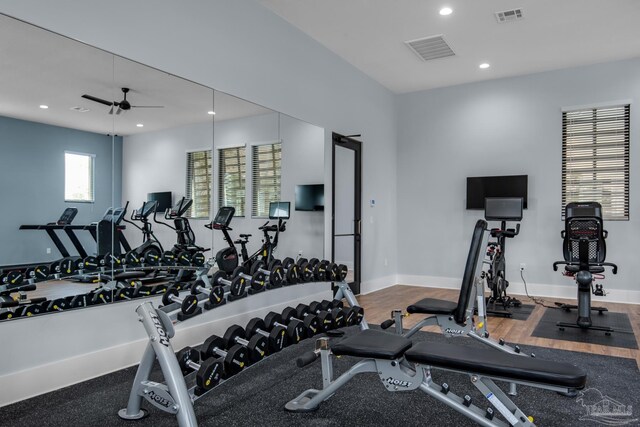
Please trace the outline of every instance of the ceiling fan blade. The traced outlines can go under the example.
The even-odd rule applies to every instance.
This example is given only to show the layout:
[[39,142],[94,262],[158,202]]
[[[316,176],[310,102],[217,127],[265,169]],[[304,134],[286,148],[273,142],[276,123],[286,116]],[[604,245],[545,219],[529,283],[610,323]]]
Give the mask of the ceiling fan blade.
[[113,104],[110,109],[108,114],[112,115],[114,110]]
[[81,96],[81,97],[95,102],[103,104],[108,106],[112,106],[114,103],[110,101],[109,101],[99,98],[89,95],[85,94]]
[[131,106],[131,108],[166,108],[163,106]]
[[120,115],[123,110],[121,110],[123,109],[119,107],[117,111],[116,110],[116,115]]

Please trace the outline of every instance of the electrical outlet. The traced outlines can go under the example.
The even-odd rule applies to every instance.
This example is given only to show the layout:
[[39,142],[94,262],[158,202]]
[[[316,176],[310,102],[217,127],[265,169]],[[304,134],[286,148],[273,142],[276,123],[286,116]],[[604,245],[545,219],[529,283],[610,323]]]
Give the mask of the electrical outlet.
[[51,248],[46,248],[46,252],[47,254],[51,254]]
[[526,268],[526,264],[524,263],[520,263],[520,271],[524,271]]

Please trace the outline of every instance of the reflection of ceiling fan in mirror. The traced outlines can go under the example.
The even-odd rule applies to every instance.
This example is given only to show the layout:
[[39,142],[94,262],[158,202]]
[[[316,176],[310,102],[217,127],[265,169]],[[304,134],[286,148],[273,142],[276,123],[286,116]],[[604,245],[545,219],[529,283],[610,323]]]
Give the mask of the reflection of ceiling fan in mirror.
[[127,101],[127,93],[131,90],[128,88],[121,88],[124,95],[124,99],[120,101],[109,101],[86,94],[82,95],[82,99],[83,98],[106,105],[111,107],[109,114],[113,114],[114,110],[114,107],[118,107],[115,114],[118,115],[123,111],[127,111],[133,108],[164,108],[164,106],[147,106],[131,105],[129,101]]

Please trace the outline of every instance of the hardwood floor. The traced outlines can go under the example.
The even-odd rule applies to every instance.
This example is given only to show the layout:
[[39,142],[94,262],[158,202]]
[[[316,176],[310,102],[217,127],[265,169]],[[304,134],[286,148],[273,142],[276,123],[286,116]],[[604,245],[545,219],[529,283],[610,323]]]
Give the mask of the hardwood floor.
[[[505,318],[489,317],[487,328],[494,339],[504,337],[507,342],[598,354],[635,359],[640,369],[640,350],[629,349],[568,341],[533,337],[532,333],[546,309],[540,305],[536,305],[527,322]],[[364,307],[367,321],[372,324],[379,324],[390,317],[391,310],[400,309],[405,310],[407,306],[423,298],[427,297],[457,301],[458,291],[454,290],[401,285],[397,285],[392,287],[357,297],[360,304]],[[599,303],[613,312],[619,312],[628,314],[636,339],[640,336],[640,305],[613,303]],[[410,328],[425,316],[419,315],[412,315],[404,319],[404,328]],[[525,304],[535,304],[525,296],[516,295]],[[427,331],[440,332],[438,327],[431,326],[423,329]],[[560,299],[554,299],[546,302],[551,305],[555,301],[564,301]]]

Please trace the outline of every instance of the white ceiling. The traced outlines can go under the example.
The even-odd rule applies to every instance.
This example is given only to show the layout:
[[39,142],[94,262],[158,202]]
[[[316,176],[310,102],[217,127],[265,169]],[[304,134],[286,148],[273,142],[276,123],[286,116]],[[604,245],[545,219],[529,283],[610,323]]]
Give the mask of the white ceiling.
[[[273,111],[220,92],[211,89],[103,51],[10,18],[0,14],[0,115],[104,134],[128,135],[170,128],[190,124],[213,121],[207,111],[216,110],[215,121],[219,121],[268,113]],[[164,105],[159,109],[133,109],[118,115],[108,115],[109,107],[80,97],[86,93],[108,101],[120,101],[123,97],[121,87],[132,88],[126,99],[133,105]],[[89,108],[90,112],[80,113],[69,109],[74,106]],[[38,108],[42,104],[50,106],[45,110]],[[141,122],[145,127],[136,127]]]
[[[640,56],[640,1],[635,0],[349,0],[258,0],[264,5],[374,79],[397,94],[464,83],[629,58]],[[424,62],[408,49],[404,42],[442,33],[457,56]],[[514,8],[523,8],[524,20],[498,24],[493,13]],[[439,10],[446,5],[454,10],[450,16],[439,16]],[[491,68],[480,71],[478,64],[489,61]]]

